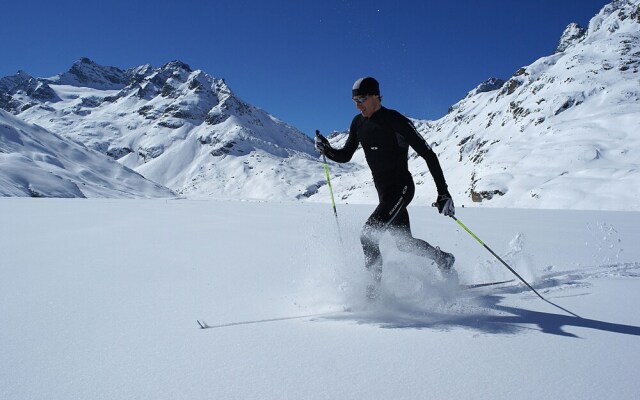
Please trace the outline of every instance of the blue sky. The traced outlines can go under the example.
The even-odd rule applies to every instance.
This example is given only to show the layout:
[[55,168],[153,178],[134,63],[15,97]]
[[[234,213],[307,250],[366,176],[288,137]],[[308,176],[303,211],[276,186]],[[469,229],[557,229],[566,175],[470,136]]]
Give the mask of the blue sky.
[[148,63],[158,67],[169,61],[180,60],[217,78],[223,78],[239,97],[310,134],[319,128],[323,133],[347,129],[357,111],[350,97],[351,85],[360,76],[375,76],[380,82],[384,105],[413,118],[437,119],[445,115],[448,108],[481,82],[490,77],[509,78],[517,69],[553,52],[563,29],[572,21],[584,26],[609,0],[540,0],[523,2],[510,0],[403,1],[305,0],[291,1],[137,0],[32,0],[4,2],[0,15],[1,56],[0,77],[12,75],[20,69],[38,77],[48,77],[67,70],[78,59],[85,56],[102,65],[128,68]]

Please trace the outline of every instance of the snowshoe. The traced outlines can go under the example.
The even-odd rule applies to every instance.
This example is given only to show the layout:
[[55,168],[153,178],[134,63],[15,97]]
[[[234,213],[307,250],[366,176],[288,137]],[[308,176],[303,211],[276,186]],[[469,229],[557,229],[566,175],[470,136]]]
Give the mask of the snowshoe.
[[380,296],[379,288],[377,284],[368,284],[366,288],[366,300],[369,302],[375,302],[379,299],[381,295]]
[[447,253],[437,248],[438,253],[434,261],[439,270],[444,274],[449,274],[453,270],[453,266],[455,262],[455,258],[452,253]]

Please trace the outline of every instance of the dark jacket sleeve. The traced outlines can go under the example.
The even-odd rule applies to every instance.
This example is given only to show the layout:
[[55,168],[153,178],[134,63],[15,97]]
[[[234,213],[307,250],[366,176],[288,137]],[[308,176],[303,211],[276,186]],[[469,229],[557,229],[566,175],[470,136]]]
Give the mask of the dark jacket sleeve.
[[328,158],[336,162],[343,163],[350,161],[353,155],[358,147],[359,143],[357,135],[358,116],[352,121],[347,139],[345,144],[342,149],[336,149],[332,148],[325,153]]
[[439,195],[444,194],[448,194],[448,189],[444,174],[436,154],[423,138],[417,131],[412,122],[407,118],[398,113],[397,116],[394,120],[394,130],[403,137],[406,141],[426,162],[429,170],[433,178]]

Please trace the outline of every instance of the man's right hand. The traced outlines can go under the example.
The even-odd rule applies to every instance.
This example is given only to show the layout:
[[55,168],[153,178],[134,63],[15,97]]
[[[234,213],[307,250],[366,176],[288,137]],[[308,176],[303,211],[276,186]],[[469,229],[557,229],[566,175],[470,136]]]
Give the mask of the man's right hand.
[[455,207],[452,199],[449,193],[448,193],[438,195],[437,199],[434,205],[438,207],[439,213],[448,216],[453,217],[455,214]]
[[320,153],[324,155],[330,150],[331,150],[331,146],[327,139],[318,132],[320,131],[316,131],[316,134],[314,142],[316,150],[320,152]]

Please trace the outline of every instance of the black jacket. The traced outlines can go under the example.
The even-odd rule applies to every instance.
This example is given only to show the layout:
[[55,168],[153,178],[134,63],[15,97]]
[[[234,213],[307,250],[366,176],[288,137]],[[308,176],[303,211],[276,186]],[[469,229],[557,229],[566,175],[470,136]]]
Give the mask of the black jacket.
[[444,194],[448,193],[446,181],[437,157],[431,148],[419,134],[410,120],[398,112],[382,107],[369,118],[366,118],[360,114],[356,115],[351,124],[348,137],[344,147],[326,152],[326,156],[334,161],[344,163],[350,160],[360,144],[363,148],[367,162],[372,172],[374,183],[378,192],[396,186],[400,183],[412,179],[408,167],[408,147],[412,147],[426,162],[437,188],[438,194]]

